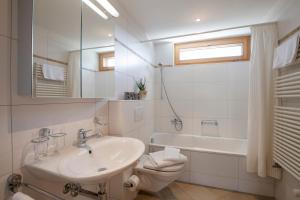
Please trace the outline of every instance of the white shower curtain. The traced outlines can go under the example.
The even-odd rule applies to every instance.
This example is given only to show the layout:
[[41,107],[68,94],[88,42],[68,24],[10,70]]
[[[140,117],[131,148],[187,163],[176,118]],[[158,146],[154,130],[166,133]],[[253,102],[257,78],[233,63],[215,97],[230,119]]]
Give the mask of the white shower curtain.
[[259,25],[251,27],[251,33],[252,35],[251,40],[252,46],[250,64],[249,102],[248,105],[248,141],[247,164],[247,168],[248,172],[254,172],[263,177],[269,176],[269,169],[271,169],[272,157],[272,109],[273,105],[272,96],[272,66],[274,51],[277,45],[278,37],[276,24],[269,24],[265,25]]
[[70,52],[69,57],[68,68],[69,84],[70,96],[76,98],[80,98],[81,96],[81,79],[80,56],[80,52],[78,51],[73,51],[75,52]]

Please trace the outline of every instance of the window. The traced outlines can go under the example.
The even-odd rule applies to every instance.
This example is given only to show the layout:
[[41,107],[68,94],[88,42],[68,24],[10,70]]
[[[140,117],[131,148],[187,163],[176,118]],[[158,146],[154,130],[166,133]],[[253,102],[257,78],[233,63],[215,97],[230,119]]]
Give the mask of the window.
[[99,63],[99,71],[113,71],[115,66],[115,59],[114,52],[102,52],[104,53],[99,53],[99,58],[100,62]]
[[249,60],[250,56],[250,36],[243,36],[245,37],[240,37],[220,39],[205,41],[201,41],[175,44],[175,65],[197,64],[206,63],[227,62]]

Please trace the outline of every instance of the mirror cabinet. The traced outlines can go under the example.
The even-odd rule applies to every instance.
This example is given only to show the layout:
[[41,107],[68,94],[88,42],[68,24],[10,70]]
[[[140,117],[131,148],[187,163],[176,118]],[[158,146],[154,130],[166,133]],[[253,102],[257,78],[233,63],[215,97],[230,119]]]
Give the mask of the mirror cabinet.
[[114,72],[115,58],[114,37],[115,21],[113,16],[101,16],[98,9],[88,3],[92,1],[78,0],[20,0],[18,6],[19,13],[18,20],[18,34],[19,39],[18,54],[18,91],[20,95],[31,96],[35,98],[106,98],[115,97],[114,86],[115,81]]

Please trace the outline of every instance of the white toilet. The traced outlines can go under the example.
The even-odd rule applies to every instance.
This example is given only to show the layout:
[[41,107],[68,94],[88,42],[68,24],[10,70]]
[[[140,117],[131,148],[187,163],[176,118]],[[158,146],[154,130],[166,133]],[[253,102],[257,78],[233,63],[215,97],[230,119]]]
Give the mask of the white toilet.
[[140,182],[137,189],[149,192],[157,192],[168,186],[169,184],[173,182],[177,179],[183,174],[185,166],[186,163],[183,163],[175,165],[169,167],[165,167],[160,169],[153,169],[145,168],[143,163],[147,161],[143,159],[141,159],[138,164],[135,168],[134,173],[139,177],[140,181]]

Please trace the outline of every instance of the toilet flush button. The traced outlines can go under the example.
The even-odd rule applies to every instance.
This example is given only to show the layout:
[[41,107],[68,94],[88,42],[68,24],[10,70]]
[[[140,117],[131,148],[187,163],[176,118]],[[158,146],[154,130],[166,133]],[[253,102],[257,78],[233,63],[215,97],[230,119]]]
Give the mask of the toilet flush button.
[[300,197],[300,189],[293,189],[294,196],[296,197]]

